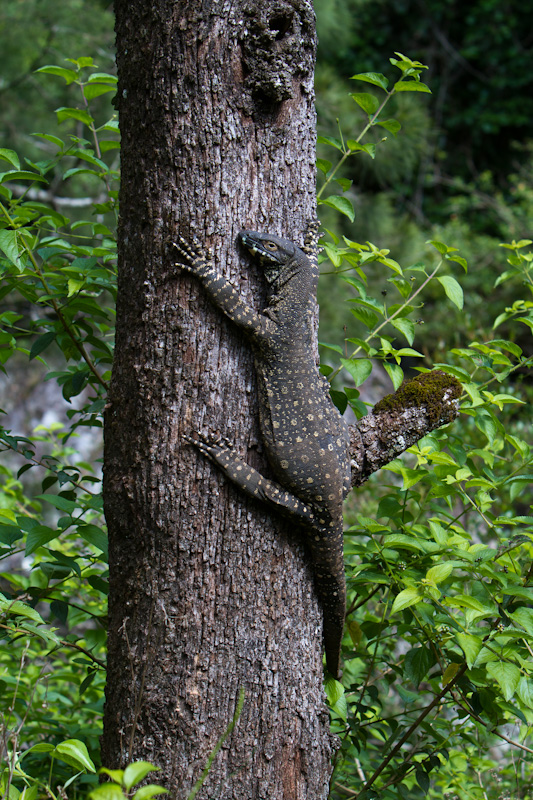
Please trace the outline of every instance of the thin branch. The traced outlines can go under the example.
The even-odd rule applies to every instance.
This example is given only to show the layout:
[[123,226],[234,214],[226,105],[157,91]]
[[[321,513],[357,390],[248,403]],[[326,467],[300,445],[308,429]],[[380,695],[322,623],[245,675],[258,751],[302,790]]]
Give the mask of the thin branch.
[[422,712],[401,738],[369,779],[355,797],[358,798],[364,792],[371,787],[382,772],[399,751],[403,745],[420,725],[430,712],[440,703],[442,699],[453,687],[467,671],[467,664],[465,662],[450,683],[448,683]]
[[58,207],[81,208],[88,207],[94,204],[99,204],[105,202],[108,198],[108,194],[104,192],[95,198],[87,197],[78,198],[57,196],[52,192],[43,189],[33,188],[28,188],[18,184],[10,183],[5,183],[13,193],[15,197],[21,197],[25,196],[31,200],[50,203],[54,207]]

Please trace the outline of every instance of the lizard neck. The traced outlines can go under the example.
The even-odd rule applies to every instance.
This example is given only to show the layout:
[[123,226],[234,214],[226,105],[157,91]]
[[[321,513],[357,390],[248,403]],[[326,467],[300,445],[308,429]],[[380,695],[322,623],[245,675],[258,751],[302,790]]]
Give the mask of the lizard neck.
[[318,278],[318,272],[307,258],[293,258],[285,264],[271,285],[272,289],[269,299],[268,306],[264,313],[281,327],[286,332],[302,327],[306,329],[308,328],[316,297]]

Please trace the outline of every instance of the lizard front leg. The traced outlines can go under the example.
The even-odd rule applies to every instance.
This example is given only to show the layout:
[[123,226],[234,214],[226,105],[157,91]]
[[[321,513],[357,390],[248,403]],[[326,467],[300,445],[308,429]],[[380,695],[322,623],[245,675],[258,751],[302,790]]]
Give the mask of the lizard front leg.
[[274,481],[266,479],[256,470],[247,464],[231,446],[224,439],[209,437],[199,434],[200,438],[196,439],[186,435],[184,438],[212,461],[217,464],[228,478],[250,497],[261,500],[278,511],[313,525],[315,524],[315,515],[311,506],[303,502]]
[[195,239],[194,245],[190,245],[183,237],[179,237],[179,242],[172,243],[183,260],[179,262],[175,262],[175,266],[182,268],[193,274],[200,280],[213,303],[217,306],[236,324],[254,339],[259,340],[264,339],[269,335],[272,324],[270,320],[253,309],[244,302],[235,288],[223,277],[218,275],[214,267],[212,254],[209,249],[204,250]]

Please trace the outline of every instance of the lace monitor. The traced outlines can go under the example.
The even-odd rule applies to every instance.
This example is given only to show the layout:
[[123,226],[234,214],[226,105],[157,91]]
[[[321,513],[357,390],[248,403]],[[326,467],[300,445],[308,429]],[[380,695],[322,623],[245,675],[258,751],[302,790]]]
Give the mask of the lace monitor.
[[330,399],[327,380],[318,372],[315,358],[313,317],[319,271],[317,261],[317,224],[309,227],[303,250],[281,237],[244,230],[239,236],[245,247],[258,258],[270,287],[269,305],[261,314],[249,307],[230,284],[216,273],[210,252],[202,249],[196,241],[193,247],[182,238],[175,246],[182,259],[176,265],[194,274],[202,283],[210,298],[249,338],[253,349],[258,380],[260,423],[267,458],[278,483],[268,480],[242,460],[226,441],[200,435],[199,439],[185,438],[222,469],[226,476],[248,494],[300,522],[306,533],[313,561],[316,588],[323,613],[323,635],[327,668],[336,678],[339,674],[340,648],[345,616],[345,581],[343,561],[343,535],[342,502],[350,487],[350,467],[347,426]]

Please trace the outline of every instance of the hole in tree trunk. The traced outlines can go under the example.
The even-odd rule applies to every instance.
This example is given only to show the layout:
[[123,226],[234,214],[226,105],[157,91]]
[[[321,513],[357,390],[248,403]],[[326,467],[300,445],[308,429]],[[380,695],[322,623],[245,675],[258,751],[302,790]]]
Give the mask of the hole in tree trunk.
[[278,15],[269,20],[269,27],[271,31],[276,31],[276,35],[275,39],[278,41],[282,39],[288,31],[291,25],[292,21],[292,16]]

